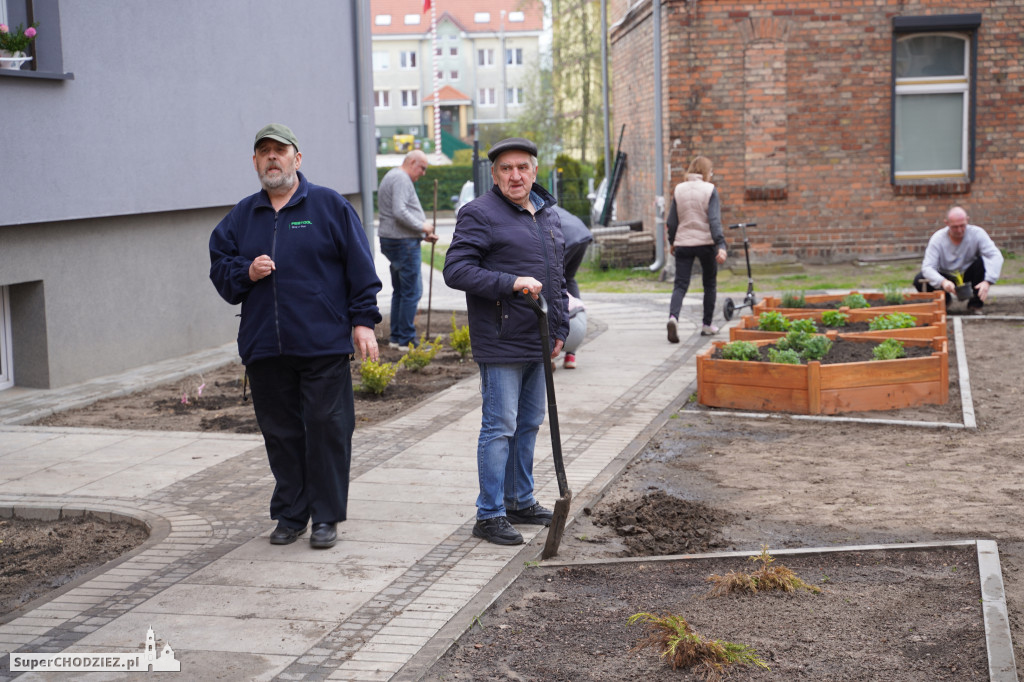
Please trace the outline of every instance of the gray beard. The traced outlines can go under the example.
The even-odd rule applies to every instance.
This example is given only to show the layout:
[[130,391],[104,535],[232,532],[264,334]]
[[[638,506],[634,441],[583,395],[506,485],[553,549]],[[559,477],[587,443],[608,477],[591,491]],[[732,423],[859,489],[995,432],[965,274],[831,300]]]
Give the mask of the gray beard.
[[282,173],[275,178],[271,178],[268,174],[260,174],[260,180],[263,187],[268,192],[280,190],[287,190],[294,186],[297,180],[297,175],[294,171],[290,173]]

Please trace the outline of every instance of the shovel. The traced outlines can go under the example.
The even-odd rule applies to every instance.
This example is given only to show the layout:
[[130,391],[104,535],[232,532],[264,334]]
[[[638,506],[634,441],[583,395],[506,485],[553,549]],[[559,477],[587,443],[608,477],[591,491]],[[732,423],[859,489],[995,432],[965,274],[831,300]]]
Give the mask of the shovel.
[[568,486],[562,455],[553,377],[548,319],[548,305],[542,294],[536,300],[525,288],[523,292],[537,315],[542,344],[543,362],[546,382],[550,429],[551,433],[553,458],[560,497],[555,504],[552,521],[541,558],[545,560],[556,555],[558,550],[568,516],[572,496],[572,492]]

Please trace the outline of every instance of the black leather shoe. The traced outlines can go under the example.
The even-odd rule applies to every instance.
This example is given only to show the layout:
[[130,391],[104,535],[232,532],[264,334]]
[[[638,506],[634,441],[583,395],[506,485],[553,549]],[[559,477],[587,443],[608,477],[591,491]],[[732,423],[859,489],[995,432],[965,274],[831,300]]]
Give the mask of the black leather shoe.
[[299,536],[303,535],[306,531],[305,527],[298,529],[290,528],[279,523],[270,536],[270,544],[279,545],[286,545],[295,542]]
[[514,524],[537,525],[550,526],[552,522],[553,512],[537,503],[525,509],[519,510],[506,509],[507,519]]
[[336,544],[337,538],[336,523],[314,523],[312,533],[310,539],[310,546],[313,548],[324,549],[332,547]]

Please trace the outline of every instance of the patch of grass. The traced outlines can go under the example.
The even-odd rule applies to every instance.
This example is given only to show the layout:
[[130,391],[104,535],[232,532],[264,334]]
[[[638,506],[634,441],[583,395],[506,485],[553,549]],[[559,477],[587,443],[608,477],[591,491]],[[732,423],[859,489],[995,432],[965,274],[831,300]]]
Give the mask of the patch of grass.
[[782,565],[772,566],[776,559],[769,554],[767,545],[763,545],[761,553],[755,556],[749,557],[750,561],[762,564],[759,568],[751,573],[731,571],[724,576],[712,575],[706,579],[713,584],[711,591],[712,596],[722,596],[735,592],[781,591],[792,592],[801,589],[820,594],[820,588],[808,584],[795,575],[791,570]]
[[660,656],[671,664],[673,670],[680,668],[688,668],[707,681],[720,680],[727,672],[726,667],[733,664],[752,665],[765,669],[770,669],[766,662],[758,656],[755,650],[748,646],[720,640],[706,640],[696,633],[682,616],[671,614],[662,615],[644,612],[632,615],[628,620],[629,625],[641,623],[647,626],[647,633],[633,649],[652,648],[660,651]]
[[443,270],[446,254],[449,246],[439,243],[434,244],[434,260],[431,264],[431,245],[426,242],[421,242],[421,259],[423,263],[432,265],[433,268],[439,271]]

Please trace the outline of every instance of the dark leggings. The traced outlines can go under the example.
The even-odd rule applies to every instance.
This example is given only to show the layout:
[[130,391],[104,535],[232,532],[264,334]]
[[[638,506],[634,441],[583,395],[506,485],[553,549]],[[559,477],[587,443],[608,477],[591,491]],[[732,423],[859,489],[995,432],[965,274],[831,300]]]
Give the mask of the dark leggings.
[[689,287],[694,259],[698,259],[701,265],[704,294],[703,299],[703,325],[711,325],[716,301],[717,275],[717,263],[715,259],[717,248],[713,245],[692,247],[675,247],[676,272],[670,306],[670,315],[678,318],[681,310],[683,299]]
[[[985,269],[983,260],[980,256],[971,264],[963,274],[964,283],[972,285],[972,290],[975,294],[967,303],[968,308],[982,308],[984,304],[977,296],[973,286],[985,280]],[[913,283],[916,290],[920,292],[929,292],[937,290],[924,277],[920,271],[914,278]],[[947,279],[953,280],[952,272],[939,270],[940,274]],[[947,308],[951,305],[951,294],[945,293],[945,300]]]

